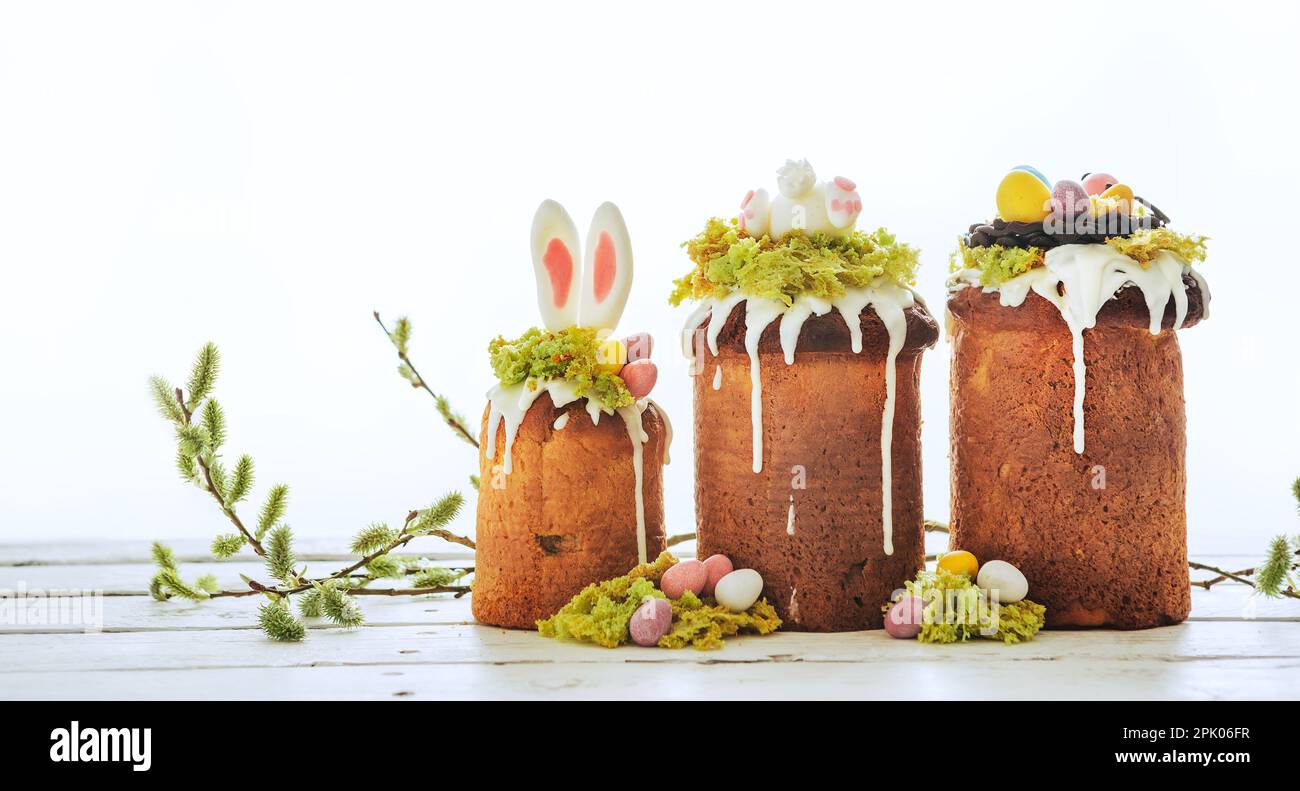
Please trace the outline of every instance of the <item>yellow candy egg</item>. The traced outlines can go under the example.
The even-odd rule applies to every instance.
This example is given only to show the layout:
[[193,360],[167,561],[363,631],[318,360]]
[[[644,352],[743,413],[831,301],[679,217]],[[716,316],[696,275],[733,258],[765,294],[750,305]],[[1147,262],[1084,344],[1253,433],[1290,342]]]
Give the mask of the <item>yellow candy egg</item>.
[[613,338],[607,338],[597,342],[595,370],[600,373],[617,374],[627,362],[627,349],[625,343],[621,340]]
[[997,188],[996,203],[999,216],[1006,221],[1031,222],[1038,222],[1050,215],[1050,188],[1037,176],[1026,170],[1013,170],[1007,174]]
[[1108,199],[1116,201],[1123,209],[1127,210],[1132,206],[1134,199],[1134,195],[1133,191],[1129,186],[1122,184],[1114,184],[1101,194],[1101,199]]
[[970,551],[958,550],[946,554],[938,559],[938,568],[955,574],[965,574],[972,579],[976,578],[979,566],[976,558]]

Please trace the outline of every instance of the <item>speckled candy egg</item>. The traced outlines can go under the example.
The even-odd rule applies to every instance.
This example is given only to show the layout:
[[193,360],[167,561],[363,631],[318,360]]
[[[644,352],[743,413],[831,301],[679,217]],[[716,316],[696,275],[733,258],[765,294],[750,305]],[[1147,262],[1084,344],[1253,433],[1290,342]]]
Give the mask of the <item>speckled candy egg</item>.
[[977,576],[979,565],[977,559],[971,552],[963,550],[956,550],[948,553],[939,558],[937,565],[939,569],[955,574],[965,574],[973,579]]
[[1004,604],[1014,603],[1024,599],[1028,592],[1028,583],[1024,574],[1012,564],[1001,560],[993,560],[985,563],[978,572],[977,583],[979,587],[988,591],[993,599]]
[[717,583],[720,579],[733,571],[734,567],[732,561],[726,556],[719,554],[714,554],[703,561],[707,574],[706,584],[703,591],[703,595],[712,597]]
[[671,599],[679,599],[687,589],[700,596],[707,581],[707,570],[701,561],[692,559],[681,561],[669,568],[663,575],[660,581],[660,590]]
[[629,630],[634,642],[642,646],[654,646],[670,630],[672,618],[671,604],[666,599],[651,598],[644,602],[633,614],[629,624]]
[[1087,215],[1089,204],[1089,195],[1085,188],[1076,181],[1066,179],[1057,182],[1053,187],[1051,193],[1052,212],[1060,217],[1079,216]]
[[633,398],[642,399],[649,395],[657,380],[657,365],[648,359],[638,359],[622,367],[618,374],[623,380]]
[[891,637],[899,639],[913,639],[920,633],[923,622],[923,616],[925,605],[924,601],[920,596],[908,595],[893,604],[887,613],[884,622],[885,631]]
[[1041,175],[1031,169],[1014,169],[1007,174],[997,188],[996,203],[999,216],[1006,221],[1037,222],[1047,217],[1050,212],[1051,189]]
[[714,595],[718,603],[732,612],[743,612],[753,606],[762,592],[763,581],[758,572],[752,569],[740,569],[723,576],[717,583],[714,590]]
[[1082,185],[1089,195],[1101,195],[1110,185],[1118,183],[1118,179],[1109,173],[1101,172],[1085,174],[1082,181]]

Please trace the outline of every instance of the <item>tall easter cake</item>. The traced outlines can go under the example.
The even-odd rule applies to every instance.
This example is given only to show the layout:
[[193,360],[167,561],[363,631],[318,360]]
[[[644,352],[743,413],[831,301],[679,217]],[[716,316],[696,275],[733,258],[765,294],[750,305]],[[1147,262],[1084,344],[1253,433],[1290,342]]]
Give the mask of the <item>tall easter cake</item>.
[[499,383],[490,392],[482,422],[475,578],[471,605],[476,620],[499,626],[530,629],[556,612],[591,581],[617,577],[665,549],[662,465],[667,462],[671,431],[666,414],[647,397],[657,378],[648,334],[618,340],[611,334],[623,310],[632,282],[632,256],[626,226],[616,206],[606,202],[595,212],[587,238],[585,265],[580,265],[578,235],[572,220],[559,204],[546,200],[535,213],[531,239],[539,305],[545,329],[532,328],[515,340],[496,339],[490,344],[491,364]]
[[683,344],[693,372],[697,532],[700,557],[719,553],[762,574],[765,594],[789,629],[836,631],[882,627],[881,602],[924,564],[918,383],[921,352],[936,342],[939,328],[922,301],[911,289],[918,254],[882,229],[869,233],[854,230],[863,205],[854,183],[842,177],[819,183],[808,161],[788,161],[778,172],[778,192],[749,191],[735,220],[711,219],[700,235],[686,244],[695,269],[678,281],[670,302],[698,301],[686,325]]
[[971,226],[954,257],[948,304],[951,347],[951,547],[1012,562],[1034,581],[1036,599],[1047,606],[1048,625],[1141,628],[1180,622],[1189,612],[1185,502],[1185,416],[1181,356],[1176,332],[1208,316],[1209,291],[1192,263],[1204,259],[1204,239],[1171,232],[1166,215],[1107,173],[1051,183],[1031,167],[1011,170],[997,190],[998,218]]

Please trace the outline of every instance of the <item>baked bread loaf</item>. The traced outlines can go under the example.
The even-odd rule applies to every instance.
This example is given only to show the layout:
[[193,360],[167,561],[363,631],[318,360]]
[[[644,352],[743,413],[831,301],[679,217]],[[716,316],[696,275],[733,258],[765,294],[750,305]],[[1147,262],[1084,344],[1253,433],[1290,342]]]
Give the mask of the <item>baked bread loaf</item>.
[[589,583],[621,576],[664,550],[662,471],[672,434],[665,414],[647,398],[657,379],[650,335],[640,333],[620,339],[613,335],[630,290],[632,275],[631,245],[621,213],[611,202],[596,209],[587,237],[587,258],[583,265],[576,227],[563,207],[548,199],[534,215],[531,240],[539,310],[546,328],[532,328],[516,339],[497,338],[489,344],[492,369],[499,383],[489,391],[480,434],[480,477],[472,606],[476,620],[499,626],[526,629],[553,615]]
[[756,568],[765,582],[764,594],[776,607],[786,628],[813,631],[839,631],[882,628],[881,604],[924,564],[924,543],[921,475],[919,380],[921,352],[936,342],[939,328],[920,302],[906,309],[906,339],[897,357],[892,440],[892,554],[886,554],[882,533],[882,414],[885,407],[889,333],[872,307],[861,311],[862,352],[854,354],[848,328],[838,312],[808,319],[799,335],[794,364],[786,365],[780,341],[780,321],[766,326],[758,343],[761,392],[762,471],[755,473],[752,466],[751,361],[744,345],[745,304],[733,310],[720,333],[717,356],[705,349],[693,382],[698,555],[726,554],[737,568]]
[[1169,218],[1107,174],[1090,174],[1081,183],[1063,181],[1051,186],[1032,168],[1016,168],[998,191],[1000,220],[972,226],[959,251],[965,266],[950,279],[948,335],[952,348],[950,388],[951,548],[970,551],[981,560],[1007,560],[1025,574],[1033,600],[1045,605],[1048,627],[1144,628],[1181,622],[1190,612],[1185,501],[1185,417],[1182,363],[1176,332],[1207,317],[1209,293],[1190,262],[1204,259],[1204,239],[1176,234],[1165,227]]
[[937,324],[912,290],[918,253],[883,229],[868,233],[854,229],[863,205],[854,181],[841,176],[819,182],[807,160],[787,161],[777,172],[777,193],[749,190],[734,221],[710,219],[702,233],[685,245],[696,268],[678,281],[670,302],[694,301],[700,304],[686,323],[694,374],[696,517],[699,555],[725,554],[736,568],[754,568],[765,582],[763,595],[775,606],[786,628],[821,632],[883,627],[882,604],[924,565],[918,384],[921,352],[937,342]]
[[[1032,293],[1020,307],[1002,307],[998,294],[968,287],[950,296],[948,336],[951,346],[951,547],[968,550],[981,559],[1003,559],[1018,567],[1030,581],[1034,599],[1047,606],[1047,625],[1140,628],[1181,622],[1189,613],[1185,500],[1185,418],[1181,354],[1173,328],[1174,305],[1168,305],[1159,335],[1149,333],[1147,305],[1139,288],[1127,286],[1101,309],[1095,328],[1086,331],[1085,453],[1074,452],[1072,410],[1074,393],[1071,334],[1055,305]],[[1188,312],[1184,327],[1198,322],[1204,311],[1198,283],[1187,278]]]
[[[594,425],[583,400],[556,409],[549,394],[542,394],[525,413],[514,440],[510,475],[502,473],[506,437],[501,431],[490,445],[486,410],[480,440],[480,486],[477,515],[476,570],[471,601],[474,617],[481,622],[510,628],[533,629],[537,620],[550,617],[588,584],[624,574],[638,563],[635,451],[620,415],[605,415]],[[641,423],[646,439],[640,450],[647,555],[652,558],[665,548],[662,467],[667,442],[666,425],[656,406],[650,404],[641,413]]]

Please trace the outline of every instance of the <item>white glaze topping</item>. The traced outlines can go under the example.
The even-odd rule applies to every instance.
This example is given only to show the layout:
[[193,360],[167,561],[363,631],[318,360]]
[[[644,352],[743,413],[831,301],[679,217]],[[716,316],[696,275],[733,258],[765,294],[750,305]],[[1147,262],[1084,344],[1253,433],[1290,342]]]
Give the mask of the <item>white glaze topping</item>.
[[795,516],[795,512],[794,495],[792,494],[789,499],[789,504],[786,529],[787,535],[794,536]]
[[[1031,290],[1056,306],[1071,333],[1074,387],[1073,422],[1073,446],[1076,453],[1082,454],[1086,448],[1084,413],[1086,382],[1086,364],[1083,351],[1083,330],[1095,328],[1100,309],[1124,287],[1133,286],[1141,290],[1149,312],[1149,332],[1158,336],[1169,300],[1173,299],[1175,307],[1173,330],[1180,329],[1186,317],[1188,305],[1184,275],[1190,275],[1198,285],[1202,294],[1203,318],[1208,316],[1210,294],[1204,278],[1183,259],[1169,251],[1161,251],[1145,267],[1107,244],[1075,244],[1056,247],[1045,252],[1045,266],[1031,270],[996,287],[982,287],[985,293],[999,292],[999,304],[1009,307],[1020,307]],[[954,274],[949,283],[950,291],[979,286],[979,271],[967,269]]]
[[[770,323],[780,317],[780,341],[785,362],[793,365],[798,341],[804,323],[812,315],[822,316],[834,309],[840,314],[850,332],[852,352],[862,352],[860,313],[872,306],[884,325],[890,339],[886,372],[886,396],[881,423],[882,483],[882,525],[885,553],[892,556],[892,436],[896,383],[896,358],[906,340],[906,309],[916,304],[917,298],[910,289],[877,279],[870,287],[848,290],[846,294],[827,300],[807,295],[796,296],[792,307],[773,300],[753,299],[746,301],[745,348],[750,359],[753,472],[761,472],[763,439],[759,338]],[[718,355],[718,335],[737,304],[747,298],[734,293],[720,299],[707,300],[688,317],[683,336],[689,339],[706,317],[711,317],[706,333],[707,346],[713,355]],[[694,344],[689,341],[683,345],[688,357],[694,357]]]

